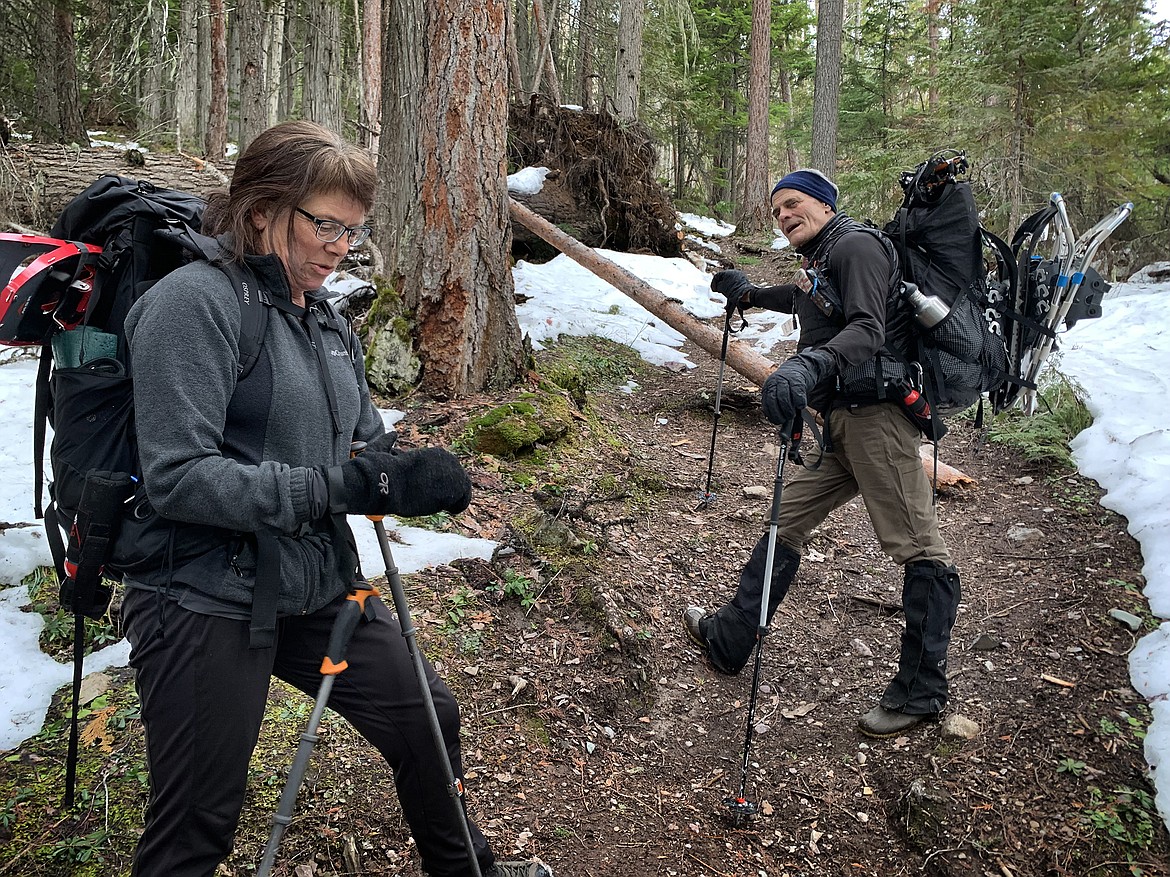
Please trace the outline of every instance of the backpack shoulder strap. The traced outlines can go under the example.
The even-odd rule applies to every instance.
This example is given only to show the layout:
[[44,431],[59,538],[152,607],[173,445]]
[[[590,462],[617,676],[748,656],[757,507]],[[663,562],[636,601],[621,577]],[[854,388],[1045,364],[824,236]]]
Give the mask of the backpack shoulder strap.
[[259,359],[267,328],[270,303],[267,296],[261,292],[253,274],[247,266],[237,262],[214,262],[226,274],[237,294],[241,311],[241,328],[239,342],[239,357],[237,380],[242,380],[249,374]]
[[197,232],[185,223],[176,223],[170,228],[158,230],[155,234],[183,248],[195,258],[210,262],[224,272],[235,290],[241,308],[241,330],[239,344],[238,380],[246,378],[258,361],[266,332],[270,301],[260,288],[252,271],[243,263],[224,258],[224,249],[216,238]]

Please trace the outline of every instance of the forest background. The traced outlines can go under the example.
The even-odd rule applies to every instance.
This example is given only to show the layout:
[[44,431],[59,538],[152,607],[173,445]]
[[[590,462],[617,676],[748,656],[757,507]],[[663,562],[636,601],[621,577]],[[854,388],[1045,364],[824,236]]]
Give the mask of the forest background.
[[[276,120],[300,116],[320,121],[390,158],[409,154],[385,140],[416,137],[426,124],[422,107],[444,108],[443,86],[490,93],[484,104],[526,104],[534,94],[643,125],[659,153],[654,171],[678,209],[760,224],[759,205],[771,180],[797,165],[822,166],[846,192],[849,213],[881,220],[897,205],[897,173],[942,148],[963,148],[973,160],[972,178],[988,227],[1005,237],[1053,191],[1062,191],[1080,228],[1126,199],[1135,202],[1135,216],[1114,238],[1109,264],[1136,268],[1164,249],[1170,217],[1170,27],[1142,0],[824,0],[819,4],[795,0],[495,0],[483,3],[393,3],[388,0],[104,0],[0,0],[0,29],[6,36],[0,67],[0,111],[12,131],[45,142],[88,145],[87,130],[119,130],[151,150],[176,149],[214,162]],[[392,194],[384,200],[380,246],[394,265],[397,232],[407,223]],[[492,131],[481,160],[498,165],[507,115],[471,108]],[[385,171],[405,200],[419,195],[388,162]],[[466,176],[468,168],[438,163],[424,172]],[[491,221],[506,225],[506,211],[497,210]]]

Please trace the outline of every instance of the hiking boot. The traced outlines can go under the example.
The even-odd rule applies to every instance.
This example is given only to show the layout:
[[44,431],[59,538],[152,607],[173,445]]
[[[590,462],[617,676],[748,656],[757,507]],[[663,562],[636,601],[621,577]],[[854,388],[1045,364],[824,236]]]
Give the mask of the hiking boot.
[[890,710],[880,706],[876,706],[858,720],[858,728],[864,735],[874,738],[885,738],[895,736],[909,730],[924,721],[935,717],[929,714],[909,714]]
[[708,645],[699,623],[710,614],[698,606],[690,606],[684,612],[683,619],[684,627],[690,640],[706,652]]
[[708,666],[720,673],[726,675],[736,675],[739,670],[729,668],[717,661],[711,651],[709,642],[703,631],[703,622],[715,617],[712,613],[708,613],[700,607],[691,606],[684,612],[683,619],[684,628],[689,639],[703,650]]
[[538,859],[519,861],[496,861],[491,867],[484,871],[482,877],[553,877],[552,869]]

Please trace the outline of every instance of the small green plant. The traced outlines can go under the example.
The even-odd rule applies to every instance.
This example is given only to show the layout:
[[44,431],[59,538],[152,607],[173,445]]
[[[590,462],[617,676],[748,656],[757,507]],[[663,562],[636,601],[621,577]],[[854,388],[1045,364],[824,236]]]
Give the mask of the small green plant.
[[[21,582],[27,589],[32,610],[43,617],[43,624],[40,639],[43,650],[51,654],[59,654],[72,645],[75,629],[74,616],[59,605],[57,578],[53,567],[39,567],[27,575]],[[87,649],[95,650],[118,641],[122,638],[117,625],[108,613],[97,619],[84,619]],[[113,589],[116,585],[108,580],[104,583]]]
[[1106,717],[1101,717],[1098,723],[1098,731],[1103,736],[1114,736],[1121,734],[1121,728],[1117,723]]
[[469,610],[473,607],[475,600],[474,595],[468,587],[464,586],[459,588],[445,598],[446,607],[445,612],[444,630],[448,632],[462,625]]
[[1096,831],[1105,835],[1115,842],[1143,850],[1149,847],[1154,838],[1154,801],[1147,792],[1122,786],[1107,794],[1097,787],[1090,787],[1090,803],[1084,814],[1085,821]]
[[456,640],[456,646],[461,654],[468,655],[474,655],[479,653],[482,648],[482,635],[480,631],[476,630],[466,630],[460,632]]
[[1085,773],[1087,766],[1085,762],[1069,757],[1065,757],[1058,762],[1056,769],[1058,773],[1069,773],[1077,777],[1081,776]]
[[6,828],[10,828],[17,822],[17,809],[20,804],[34,796],[33,790],[28,788],[22,788],[17,791],[16,794],[9,798],[2,809],[0,809],[0,827]]
[[92,861],[97,862],[105,861],[100,851],[106,843],[110,833],[102,828],[84,836],[67,838],[56,842],[50,850],[50,856],[55,859],[78,864],[84,864]]
[[538,594],[535,581],[512,570],[507,570],[504,575],[504,581],[502,587],[502,593],[505,598],[510,597],[516,598],[523,609],[528,609],[536,603]]

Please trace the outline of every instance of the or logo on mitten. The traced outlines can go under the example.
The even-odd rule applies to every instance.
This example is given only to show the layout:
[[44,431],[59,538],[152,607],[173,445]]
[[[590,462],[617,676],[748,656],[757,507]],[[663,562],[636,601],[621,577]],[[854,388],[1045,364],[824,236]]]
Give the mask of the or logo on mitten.
[[379,475],[379,492],[383,495],[389,495],[389,481],[388,474],[382,471]]

